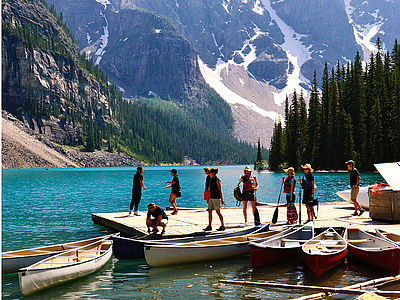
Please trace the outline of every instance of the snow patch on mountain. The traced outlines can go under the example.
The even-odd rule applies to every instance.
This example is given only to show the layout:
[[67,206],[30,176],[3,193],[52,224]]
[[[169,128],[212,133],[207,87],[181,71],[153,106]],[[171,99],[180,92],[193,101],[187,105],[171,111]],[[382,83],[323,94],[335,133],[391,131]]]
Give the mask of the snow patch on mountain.
[[[290,63],[288,64],[287,71],[288,78],[286,87],[278,92],[274,93],[274,100],[277,105],[283,105],[287,95],[291,94],[295,90],[299,91],[302,90],[306,96],[307,91],[302,88],[300,84],[308,81],[301,73],[300,67],[308,60],[311,59],[311,54],[310,50],[312,45],[307,47],[302,43],[300,39],[306,36],[295,32],[293,28],[288,25],[277,15],[276,11],[272,8],[270,0],[261,0],[264,7],[269,13],[273,21],[275,21],[280,29],[284,36],[284,43],[279,46],[285,51]],[[294,68],[291,70],[290,62]]]
[[371,24],[367,24],[361,25],[356,23],[352,17],[352,15],[355,9],[351,4],[351,0],[344,0],[345,7],[346,13],[348,17],[349,23],[352,25],[355,39],[357,43],[362,47],[363,53],[364,62],[368,61],[371,53],[372,52],[377,50],[376,46],[370,40],[379,32],[381,27],[384,23],[384,20],[378,16],[379,10],[377,10],[371,14],[374,18],[376,22]]
[[261,5],[261,1],[260,0],[256,0],[254,4],[254,8],[253,6],[252,11],[260,15],[263,15],[264,11],[264,10]]
[[98,3],[103,5],[104,6],[104,10],[106,10],[108,4],[109,6],[111,3],[110,1],[106,0],[96,0],[97,3],[98,1]]
[[240,104],[257,113],[264,117],[268,117],[274,121],[279,117],[279,113],[272,111],[268,111],[261,108],[254,103],[242,97],[230,89],[224,84],[220,74],[226,67],[226,71],[228,71],[228,63],[218,64],[214,70],[210,68],[198,57],[199,66],[203,76],[205,80],[212,88],[216,90],[219,95],[228,103],[233,105],[236,104]]
[[108,21],[104,13],[102,12],[100,12],[100,14],[104,19],[106,23],[106,26],[103,26],[104,33],[103,34],[100,38],[100,46],[95,53],[96,58],[95,63],[97,65],[99,64],[106,50],[105,49],[108,43],[109,33],[109,26]]

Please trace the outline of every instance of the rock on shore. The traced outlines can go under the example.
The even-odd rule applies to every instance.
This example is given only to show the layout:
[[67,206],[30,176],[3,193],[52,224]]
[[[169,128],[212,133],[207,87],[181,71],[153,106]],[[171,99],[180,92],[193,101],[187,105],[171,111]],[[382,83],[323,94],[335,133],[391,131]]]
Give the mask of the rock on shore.
[[62,147],[51,142],[43,136],[32,131],[11,115],[3,112],[2,121],[2,169],[15,168],[55,168],[78,167],[104,167],[127,166],[135,166],[145,164],[123,153],[110,153],[105,151],[87,152],[83,152],[74,149]]

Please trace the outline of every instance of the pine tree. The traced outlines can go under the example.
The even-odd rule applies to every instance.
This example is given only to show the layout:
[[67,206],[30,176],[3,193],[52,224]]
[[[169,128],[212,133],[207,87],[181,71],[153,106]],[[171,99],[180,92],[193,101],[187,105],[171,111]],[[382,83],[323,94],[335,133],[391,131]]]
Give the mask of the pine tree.
[[265,167],[266,163],[263,157],[262,152],[260,140],[260,138],[258,138],[257,147],[257,158],[254,165],[254,169],[257,170],[263,170]]
[[281,121],[279,118],[275,123],[273,134],[271,141],[268,161],[270,170],[279,170],[280,165],[282,164],[284,159],[283,150],[283,131]]

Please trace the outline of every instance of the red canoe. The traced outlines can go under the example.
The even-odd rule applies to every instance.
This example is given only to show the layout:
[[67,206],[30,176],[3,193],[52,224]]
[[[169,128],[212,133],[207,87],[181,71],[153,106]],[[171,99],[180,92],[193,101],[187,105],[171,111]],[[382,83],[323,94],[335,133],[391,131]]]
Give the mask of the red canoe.
[[344,236],[347,241],[350,253],[353,257],[365,263],[396,274],[400,274],[400,249],[398,245],[392,241],[386,240],[368,233],[357,228],[347,227]]
[[342,263],[345,259],[347,254],[347,246],[346,242],[333,228],[329,228],[329,229],[305,243],[302,247],[303,257],[307,265],[314,273],[318,277],[319,277],[326,272],[331,269]]
[[277,236],[262,242],[253,242],[249,243],[250,247],[250,258],[252,267],[255,268],[282,262],[299,257],[301,253],[301,245],[310,239],[314,237],[314,228],[312,223],[302,226],[294,226],[285,234]]

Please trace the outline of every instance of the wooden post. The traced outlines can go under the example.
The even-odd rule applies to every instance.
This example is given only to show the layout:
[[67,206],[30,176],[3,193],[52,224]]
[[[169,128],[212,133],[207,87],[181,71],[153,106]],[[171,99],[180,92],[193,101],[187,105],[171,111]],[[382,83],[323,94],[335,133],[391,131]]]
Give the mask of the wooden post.
[[[347,287],[343,288],[334,288],[328,287],[312,286],[300,285],[284,284],[268,282],[260,282],[246,281],[224,280],[218,280],[222,283],[234,284],[249,285],[260,286],[280,288],[294,289],[311,290],[315,290],[324,292],[324,294],[329,293],[351,294],[356,295],[361,295],[369,290],[353,289]],[[381,291],[375,290],[371,291],[379,295],[391,297],[400,297],[400,291]]]

